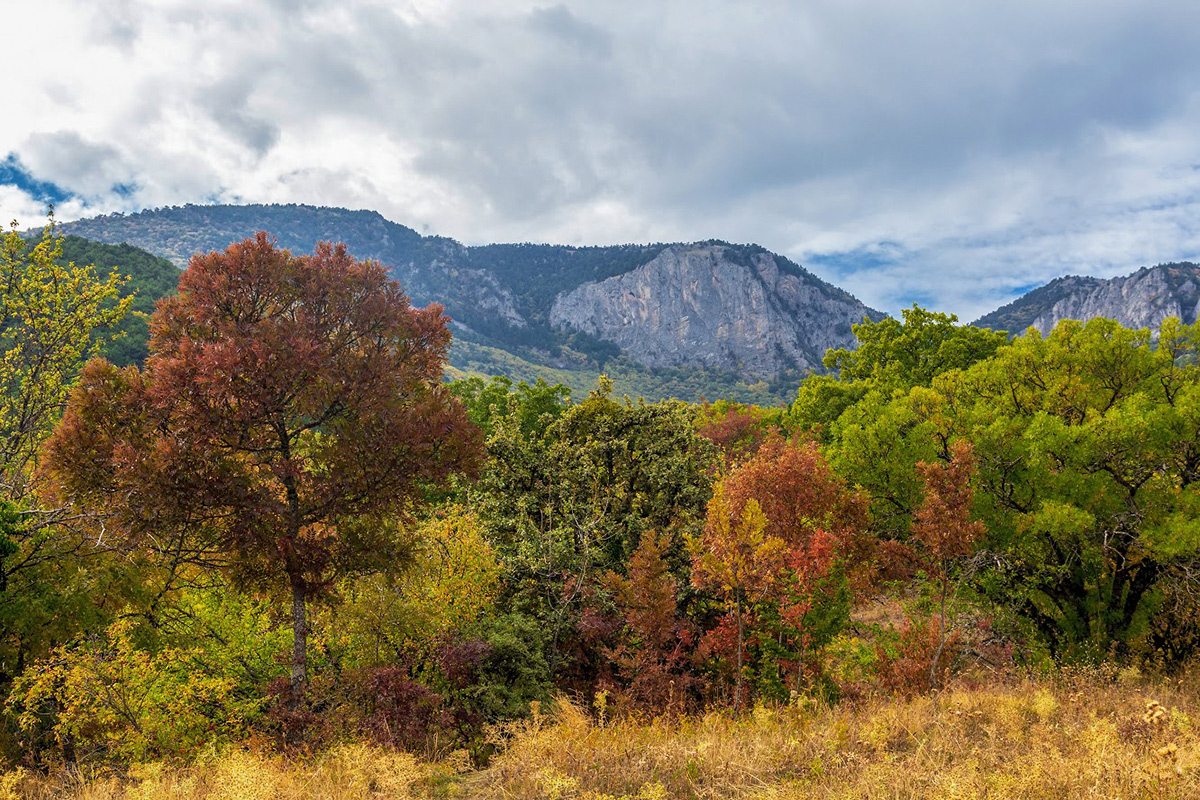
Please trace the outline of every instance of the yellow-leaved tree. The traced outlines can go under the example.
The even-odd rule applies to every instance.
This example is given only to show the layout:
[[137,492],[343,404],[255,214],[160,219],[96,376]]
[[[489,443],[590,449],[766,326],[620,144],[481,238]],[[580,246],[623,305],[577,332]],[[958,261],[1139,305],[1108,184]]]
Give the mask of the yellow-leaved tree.
[[81,366],[106,344],[105,331],[112,331],[128,311],[132,298],[118,298],[124,279],[115,272],[102,279],[92,265],[62,264],[62,242],[50,220],[38,242],[27,242],[17,231],[15,222],[0,240],[0,463],[0,485],[5,500],[19,505],[27,498],[29,473],[39,447],[58,420]]
[[83,364],[115,336],[115,326],[127,313],[132,298],[119,299],[123,279],[115,272],[102,278],[94,267],[62,262],[62,242],[51,219],[39,239],[27,241],[13,227],[0,234],[0,691],[31,657],[40,656],[55,639],[68,636],[86,611],[71,604],[69,596],[84,598],[90,593],[72,556],[83,540],[61,533],[61,525],[69,521],[71,511],[38,499],[32,479],[40,447],[58,420]]

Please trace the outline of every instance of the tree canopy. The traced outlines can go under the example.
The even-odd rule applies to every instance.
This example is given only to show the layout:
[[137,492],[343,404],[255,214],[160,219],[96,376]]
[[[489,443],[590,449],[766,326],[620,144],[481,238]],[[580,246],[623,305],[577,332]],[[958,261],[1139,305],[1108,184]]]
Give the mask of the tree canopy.
[[479,459],[480,434],[439,380],[450,336],[439,306],[416,309],[377,263],[352,260],[344,246],[320,245],[312,256],[295,257],[262,233],[219,252],[195,257],[180,280],[179,294],[162,302],[151,321],[150,355],[143,372],[98,361],[89,365],[47,450],[47,469],[64,497],[93,508],[110,508],[129,545],[220,558],[242,584],[284,588],[291,593],[294,639],[291,691],[298,698],[306,686],[307,602],[328,592],[335,577],[372,567],[394,552],[395,526],[389,519],[455,470],[472,470]]

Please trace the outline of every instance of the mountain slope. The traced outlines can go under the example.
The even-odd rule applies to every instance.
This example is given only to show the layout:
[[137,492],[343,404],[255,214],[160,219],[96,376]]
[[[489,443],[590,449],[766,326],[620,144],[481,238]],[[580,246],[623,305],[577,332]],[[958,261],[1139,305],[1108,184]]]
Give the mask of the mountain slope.
[[1166,317],[1177,317],[1190,324],[1196,321],[1200,302],[1200,266],[1189,262],[1180,262],[1142,268],[1131,275],[1107,279],[1073,276],[1056,279],[979,319],[974,325],[1019,334],[1031,326],[1045,335],[1064,319],[1086,320],[1098,317],[1112,318],[1126,327],[1156,329]]
[[[559,369],[601,370],[612,358],[625,358],[630,370],[702,369],[711,375],[704,383],[746,397],[742,387],[775,381],[781,400],[788,397],[805,370],[818,369],[826,348],[854,345],[850,324],[883,316],[786,259],[757,246],[717,242],[589,247],[503,243],[469,248],[447,238],[421,235],[374,212],[297,205],[189,206],[104,216],[61,225],[65,231],[99,241],[135,245],[183,264],[192,253],[221,249],[262,229],[272,233],[282,246],[304,254],[320,240],[344,241],[356,257],[376,259],[388,266],[416,303],[441,302],[455,322],[457,339],[517,355],[523,362]],[[473,369],[461,352],[451,357],[461,369]]]
[[147,344],[149,333],[147,322],[157,300],[176,291],[180,270],[170,261],[128,244],[113,245],[93,242],[71,234],[62,238],[62,262],[94,265],[102,278],[114,269],[127,279],[120,292],[121,297],[134,296],[130,312],[117,328],[121,336],[104,347],[103,355],[119,367],[141,363],[148,354]]
[[844,293],[795,270],[795,265],[763,250],[747,255],[722,242],[669,246],[651,261],[631,271],[599,281],[591,281],[556,296],[549,317],[555,327],[578,330],[619,345],[633,359],[650,367],[700,366],[765,377],[788,371],[821,369],[821,357],[828,348],[854,346],[851,326],[872,313]]

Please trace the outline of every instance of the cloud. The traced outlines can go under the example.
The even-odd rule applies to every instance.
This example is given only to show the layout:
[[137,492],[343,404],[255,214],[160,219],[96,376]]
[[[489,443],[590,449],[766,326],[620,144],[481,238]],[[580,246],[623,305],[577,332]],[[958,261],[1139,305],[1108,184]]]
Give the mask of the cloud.
[[[850,0],[628,3],[600,0],[549,3],[489,0],[344,1],[128,0],[99,6],[78,0],[15,0],[22,29],[55,30],[54,61],[39,75],[21,67],[47,60],[36,44],[18,40],[0,56],[11,74],[31,75],[11,90],[18,113],[0,121],[0,153],[12,153],[29,176],[76,196],[79,214],[208,200],[326,203],[375,208],[396,221],[472,243],[519,240],[589,243],[717,238],[756,242],[794,258],[873,305],[895,312],[914,297],[973,319],[1026,287],[1065,273],[1111,274],[1154,262],[1199,256],[1194,213],[1200,191],[1200,6],[1167,0],[1065,0],[1059,3]],[[28,214],[30,193],[0,193],[2,214]]]

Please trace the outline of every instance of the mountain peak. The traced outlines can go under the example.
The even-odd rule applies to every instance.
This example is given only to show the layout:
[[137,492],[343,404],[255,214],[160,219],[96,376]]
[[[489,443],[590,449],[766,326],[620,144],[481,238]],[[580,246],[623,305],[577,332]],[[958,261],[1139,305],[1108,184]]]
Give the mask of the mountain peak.
[[1067,276],[1055,279],[976,321],[975,325],[1018,334],[1031,327],[1045,335],[1064,319],[1085,321],[1097,317],[1110,317],[1126,327],[1157,329],[1166,317],[1177,317],[1190,324],[1196,321],[1200,305],[1200,266],[1189,262],[1172,262],[1139,269],[1130,275],[1105,279],[1083,276]]

